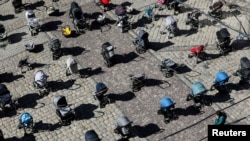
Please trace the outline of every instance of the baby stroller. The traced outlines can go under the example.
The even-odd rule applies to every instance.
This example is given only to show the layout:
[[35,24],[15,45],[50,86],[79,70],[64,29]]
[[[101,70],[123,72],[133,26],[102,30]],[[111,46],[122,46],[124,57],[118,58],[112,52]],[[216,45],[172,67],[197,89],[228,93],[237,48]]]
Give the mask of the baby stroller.
[[72,122],[71,121],[75,119],[75,114],[73,110],[74,109],[71,109],[69,104],[68,104],[66,99],[65,96],[59,95],[58,95],[54,97],[53,103],[56,108],[56,114],[60,119],[60,123],[64,126],[68,125]]
[[223,2],[222,4],[221,0],[213,0],[213,2],[211,6],[209,6],[209,9],[208,14],[213,17],[217,18],[221,18],[222,16],[222,10],[221,10],[223,6]]
[[167,59],[163,60],[161,65],[159,65],[160,70],[165,77],[168,78],[172,77],[174,74],[174,73],[178,73],[178,68],[180,67],[179,64],[175,63],[173,60],[166,58]]
[[[28,61],[28,57],[24,57],[26,58],[22,58],[19,62],[17,66],[18,67],[21,69],[21,73],[25,73],[25,72],[33,69],[30,62]],[[23,69],[26,68],[25,70]]]
[[0,84],[0,107],[2,110],[3,114],[6,114],[6,111],[10,109],[11,110],[16,110],[17,108],[17,101],[13,101],[11,98],[13,97],[10,94],[10,92],[6,86],[5,84]]
[[55,38],[54,38],[50,40],[49,43],[49,47],[52,52],[52,56],[53,60],[57,60],[62,56],[61,43],[59,39]]
[[190,25],[191,26],[191,30],[194,29],[196,30],[201,26],[199,22],[199,18],[201,15],[201,13],[197,10],[192,10],[192,12],[190,12],[187,14],[187,18],[186,25]]
[[144,31],[145,30],[140,30],[137,35],[139,37],[137,37],[133,40],[133,44],[136,45],[136,51],[140,54],[145,53],[149,46],[149,42],[148,37],[149,36],[148,32]]
[[106,42],[102,44],[102,47],[101,54],[103,57],[105,61],[105,65],[108,67],[110,67],[114,64],[116,60],[115,59],[115,55],[114,51],[115,47],[114,47],[108,42]]
[[111,103],[111,102],[110,98],[106,95],[105,94],[108,90],[108,89],[104,83],[100,82],[99,81],[96,85],[96,91],[94,95],[94,99],[96,100],[96,98],[99,102],[99,106],[100,108],[104,108],[106,105]]
[[240,78],[239,84],[243,84],[245,82],[249,83],[250,77],[250,60],[246,57],[242,57],[240,60],[240,67],[234,74],[235,76],[239,76]]
[[204,85],[200,82],[194,82],[191,87],[192,92],[190,95],[189,93],[186,99],[187,101],[192,100],[194,101],[194,108],[198,110],[200,110],[203,106],[208,104],[208,100],[207,102],[204,98],[205,93],[206,95],[207,90]]
[[3,24],[0,24],[0,47],[3,47],[7,45],[8,44],[7,35],[5,28]]
[[208,46],[206,45],[208,44],[204,45],[195,46],[191,48],[190,47],[190,52],[192,53],[188,54],[188,58],[196,57],[196,63],[198,63],[199,58],[200,60],[204,60],[205,58],[206,52],[203,50],[205,50],[205,46]]
[[35,73],[34,81],[33,82],[33,86],[37,89],[39,89],[39,95],[42,97],[46,95],[48,95],[51,90],[51,88],[49,88],[47,80],[48,76],[44,73],[45,72],[41,70],[37,70]]
[[145,17],[152,21],[156,21],[155,20],[154,7],[150,6],[144,11],[143,17]]
[[19,119],[19,123],[18,128],[19,129],[23,128],[24,129],[24,133],[25,137],[27,134],[28,136],[27,131],[32,133],[34,132],[33,125],[33,117],[28,113],[26,112],[22,114],[21,115]]
[[95,131],[96,130],[88,130],[85,134],[85,141],[101,141],[101,140],[98,135]]
[[175,104],[169,97],[165,97],[161,99],[160,102],[160,108],[157,113],[160,114],[164,115],[164,121],[165,123],[169,123],[172,120],[174,120],[178,118],[176,114],[174,112]]
[[124,116],[120,116],[117,120],[117,124],[115,129],[114,130],[115,133],[121,135],[123,139],[124,138],[127,138],[132,137],[134,133],[132,125],[133,122],[128,119],[128,117]]
[[118,5],[115,10],[115,14],[118,16],[117,25],[120,29],[122,33],[126,30],[132,29],[132,26],[128,20],[129,18],[126,12],[126,8],[124,6],[120,5]]
[[33,52],[31,51],[35,50],[35,45],[34,41],[29,41],[29,42],[25,44],[25,49],[30,52]]
[[[67,59],[66,64],[66,76],[72,75],[76,74],[75,75],[77,74],[80,75],[81,78],[81,76],[78,69],[78,64],[76,60],[72,57],[71,56]],[[72,81],[72,78],[71,79]]]
[[216,32],[217,40],[216,44],[218,49],[220,52],[220,54],[224,55],[229,52],[232,51],[232,47],[230,45],[231,40],[230,35],[230,34],[226,28],[224,28],[220,29],[220,30]]
[[134,75],[129,75],[131,81],[130,88],[131,88],[133,92],[137,92],[137,91],[141,90],[141,88],[145,86],[145,81],[146,77],[145,74],[138,74]]
[[[173,16],[169,15],[171,16],[167,16],[166,18],[166,22],[164,26],[164,30],[167,30],[168,35],[168,39],[169,39],[177,35],[179,30],[177,26],[177,20],[174,19]],[[159,32],[162,34],[165,32],[163,31]]]
[[86,21],[86,17],[83,12],[80,6],[75,2],[71,2],[71,6],[69,14],[70,19],[71,18],[73,18],[73,23],[75,28],[78,33],[84,32],[83,31],[84,29],[89,28],[89,27]]
[[23,8],[24,10],[24,5],[22,4],[22,0],[12,0],[12,6],[13,6],[15,10],[15,14],[22,12]]
[[229,78],[228,74],[223,71],[219,71],[216,75],[215,80],[212,82],[215,83],[211,86],[210,90],[212,90],[217,89],[220,94],[222,94],[229,91],[227,87],[226,86],[227,81],[228,83]]
[[37,34],[42,31],[41,27],[39,23],[39,21],[36,17],[34,12],[32,10],[28,10],[28,12],[27,10],[25,14],[28,24],[29,30],[31,34],[31,36],[35,36],[33,35]]

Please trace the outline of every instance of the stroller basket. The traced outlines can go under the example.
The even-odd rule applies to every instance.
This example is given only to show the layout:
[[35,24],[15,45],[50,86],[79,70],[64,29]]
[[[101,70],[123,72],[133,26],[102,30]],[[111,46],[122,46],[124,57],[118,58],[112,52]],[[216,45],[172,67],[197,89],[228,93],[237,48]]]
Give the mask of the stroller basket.
[[192,93],[194,97],[205,94],[206,90],[207,91],[204,85],[200,82],[195,82],[194,84],[193,82],[191,89],[192,89]]
[[245,69],[250,70],[250,60],[246,57],[242,57],[240,60],[241,69]]
[[222,85],[226,82],[228,82],[229,78],[228,74],[223,71],[218,72],[216,75],[216,79],[215,77],[214,83],[219,83],[217,84]]
[[173,102],[169,97],[165,97],[161,99],[160,102],[160,106],[161,110],[166,111],[170,109],[172,107],[174,107],[175,103],[173,103]]

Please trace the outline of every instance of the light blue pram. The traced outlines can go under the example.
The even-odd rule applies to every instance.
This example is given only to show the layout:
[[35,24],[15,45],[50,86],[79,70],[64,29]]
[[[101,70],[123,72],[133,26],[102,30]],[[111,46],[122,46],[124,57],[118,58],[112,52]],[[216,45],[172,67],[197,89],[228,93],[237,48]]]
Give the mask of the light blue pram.
[[175,104],[172,100],[172,99],[168,97],[165,97],[161,99],[160,102],[160,110],[158,110],[158,114],[163,114],[164,116],[164,121],[165,123],[169,123],[171,119],[172,120],[179,118],[177,116],[177,114],[176,116],[174,112]]

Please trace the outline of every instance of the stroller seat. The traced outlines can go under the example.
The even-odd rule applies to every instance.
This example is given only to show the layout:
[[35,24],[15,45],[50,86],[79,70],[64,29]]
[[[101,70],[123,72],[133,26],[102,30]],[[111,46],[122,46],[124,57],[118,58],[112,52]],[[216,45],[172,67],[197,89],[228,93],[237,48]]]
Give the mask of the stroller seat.
[[85,141],[101,141],[101,140],[98,135],[94,130],[88,130],[85,134]]
[[246,57],[242,57],[240,60],[240,68],[236,71],[235,75],[240,77],[241,81],[240,79],[240,82],[246,81],[249,81],[250,79],[250,60]]

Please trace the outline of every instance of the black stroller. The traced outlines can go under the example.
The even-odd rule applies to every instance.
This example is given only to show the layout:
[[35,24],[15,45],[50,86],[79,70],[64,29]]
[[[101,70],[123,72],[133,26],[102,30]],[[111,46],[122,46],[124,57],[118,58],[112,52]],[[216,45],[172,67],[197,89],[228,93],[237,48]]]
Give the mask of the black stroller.
[[168,78],[172,77],[175,73],[179,73],[179,70],[178,70],[180,66],[180,65],[174,62],[173,60],[167,58],[163,60],[161,65],[159,65],[160,70],[165,77]]
[[101,47],[102,47],[101,54],[103,57],[105,61],[106,62],[104,62],[107,67],[112,67],[110,66],[114,65],[114,64],[116,60],[115,59],[115,55],[114,51],[115,47],[114,47],[108,42],[104,42],[106,43],[103,43]]
[[98,135],[95,131],[96,130],[88,130],[87,132],[86,130],[85,137],[85,141],[101,141],[101,140]]
[[144,31],[145,30],[140,30],[138,33],[137,37],[133,40],[133,42],[136,46],[136,51],[141,54],[144,53],[145,53],[149,46],[149,42],[148,37],[149,36],[148,32]]
[[8,89],[5,84],[0,84],[0,107],[2,110],[3,114],[6,114],[7,110],[16,110],[17,108],[17,103],[18,105],[17,101],[12,100],[12,96],[10,95],[10,91]]
[[134,135],[134,133],[132,125],[133,122],[128,119],[128,117],[124,116],[120,116],[117,120],[117,124],[115,130],[114,128],[114,132],[122,136],[122,138],[126,138],[133,137]]
[[81,8],[78,4],[78,3],[75,2],[71,2],[71,7],[69,13],[69,17],[72,18],[73,18],[73,23],[75,28],[78,33],[84,32],[83,31],[84,29],[88,29],[89,27],[89,25],[88,25],[86,20],[86,16],[83,12]]
[[174,110],[175,106],[175,104],[169,97],[165,97],[161,99],[160,102],[160,108],[157,113],[157,114],[161,114],[164,115],[164,121],[165,123],[169,123],[172,120],[174,120],[178,118],[179,117],[175,114]]
[[28,25],[31,36],[35,36],[33,35],[37,34],[42,31],[42,28],[40,24],[39,25],[39,20],[36,16],[33,10],[27,10],[25,13],[26,19],[28,23],[27,25]]
[[0,24],[0,47],[3,47],[7,45],[9,41],[8,42],[7,38],[8,40],[7,35],[5,28],[3,24]]
[[224,28],[220,29],[220,30],[216,32],[217,40],[216,44],[219,51],[221,55],[224,55],[229,52],[232,51],[232,46],[230,46],[231,38],[230,39],[230,34],[226,28]]
[[199,22],[199,18],[201,15],[201,13],[197,10],[193,10],[187,14],[187,18],[186,25],[190,25],[191,27],[191,31],[192,29],[197,30],[201,25]]
[[12,0],[12,5],[14,8],[16,14],[22,12],[23,9],[24,11],[24,6],[22,2],[22,0]]
[[45,72],[41,70],[37,70],[35,73],[33,84],[33,85],[37,90],[38,88],[39,94],[42,97],[49,94],[50,91],[52,91],[48,84],[47,78],[49,77],[45,74]]
[[115,14],[118,16],[117,25],[120,29],[122,33],[129,30],[130,29],[132,29],[132,26],[130,22],[128,21],[129,17],[126,12],[126,8],[124,6],[120,5],[118,5],[115,10]]
[[71,109],[69,104],[68,104],[66,99],[65,96],[60,95],[56,95],[58,96],[55,96],[53,101],[54,105],[56,108],[56,113],[59,118],[60,118],[60,122],[63,126],[70,125],[72,120],[76,119],[75,118],[75,113],[73,109]]
[[52,52],[52,56],[53,60],[57,60],[62,56],[61,43],[59,39],[55,38],[54,38],[50,40],[49,43],[49,47]]
[[[177,35],[179,31],[179,29],[177,25],[177,21],[178,20],[174,19],[174,17],[170,15],[166,17],[165,25],[162,26],[164,26],[164,30],[159,33],[163,34],[166,33],[167,31],[168,35],[168,39],[170,39],[176,36],[177,36]],[[166,32],[165,31],[166,29]]]
[[129,75],[131,82],[130,87],[134,93],[135,92],[142,90],[140,89],[145,86],[145,81],[146,77],[145,74],[137,74],[135,75]]
[[223,3],[219,0],[213,0],[213,2],[211,6],[209,6],[209,9],[208,14],[213,17],[218,18],[222,18],[222,10],[221,10],[223,6]]
[[99,81],[96,85],[96,91],[94,95],[94,99],[97,99],[99,102],[99,106],[100,108],[104,108],[106,105],[111,103],[111,99],[106,95],[105,94],[108,90],[108,89],[104,83],[100,82]]
[[242,57],[240,60],[240,67],[234,74],[235,76],[239,76],[240,78],[239,84],[243,84],[245,82],[249,83],[250,77],[250,60],[246,57]]

